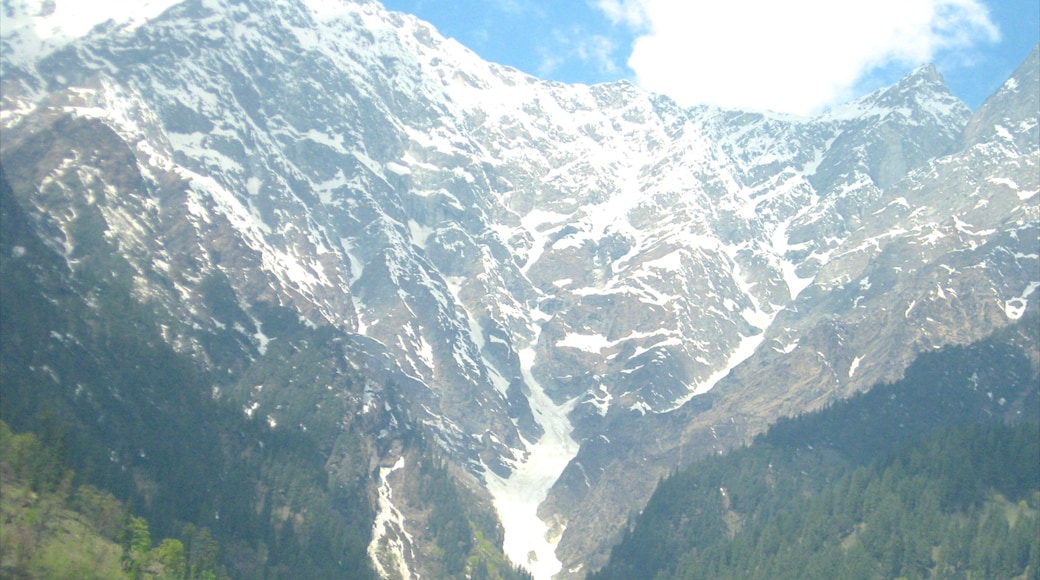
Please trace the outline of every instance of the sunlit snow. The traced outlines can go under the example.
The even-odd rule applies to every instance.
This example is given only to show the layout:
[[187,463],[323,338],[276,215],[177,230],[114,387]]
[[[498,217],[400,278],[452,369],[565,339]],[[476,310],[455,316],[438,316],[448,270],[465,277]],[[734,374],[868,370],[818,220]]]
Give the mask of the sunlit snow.
[[11,47],[17,54],[12,57],[39,58],[69,41],[84,36],[97,25],[110,21],[123,25],[136,26],[159,15],[168,8],[182,0],[107,0],[101,3],[78,0],[25,0],[24,5],[26,13],[7,13],[0,20],[0,35],[8,39],[17,37],[21,44]]
[[1040,286],[1040,282],[1031,282],[1019,297],[1008,300],[1004,304],[1004,310],[1007,317],[1013,320],[1019,320],[1025,313],[1028,302],[1027,297],[1034,293]]
[[715,385],[729,374],[737,366],[752,356],[764,339],[763,333],[751,336],[744,337],[739,344],[731,353],[724,367],[718,370],[704,380],[693,386],[687,395],[677,400],[671,408],[664,410],[667,412],[678,408],[696,396],[710,391]]
[[853,377],[860,364],[862,357],[858,356],[853,359],[848,372],[848,377],[851,378]]
[[537,515],[538,506],[544,501],[551,487],[578,450],[579,446],[570,436],[572,428],[567,416],[577,399],[572,400],[560,406],[554,404],[531,374],[535,353],[532,347],[518,352],[524,379],[531,390],[529,401],[535,418],[544,430],[544,434],[536,443],[527,445],[528,457],[518,464],[508,478],[502,478],[489,470],[486,473],[486,482],[505,532],[503,548],[510,560],[528,569],[536,580],[548,580],[563,567],[554,552],[561,536],[549,537],[550,529]]
[[565,337],[556,343],[557,347],[562,347],[573,348],[591,353],[598,353],[605,349],[610,347],[613,343],[602,335],[586,335],[574,333],[568,333]]

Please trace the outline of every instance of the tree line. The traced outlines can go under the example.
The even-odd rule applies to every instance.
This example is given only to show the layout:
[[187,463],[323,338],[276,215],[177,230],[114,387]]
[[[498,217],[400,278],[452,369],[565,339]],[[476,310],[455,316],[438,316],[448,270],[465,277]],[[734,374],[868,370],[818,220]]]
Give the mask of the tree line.
[[1038,578],[1040,574],[1040,425],[1037,421],[1037,380],[1028,358],[1009,333],[966,347],[956,347],[921,356],[897,383],[882,385],[816,413],[781,421],[745,448],[699,461],[664,478],[640,515],[631,520],[604,568],[589,575],[590,580],[633,578],[686,579],[821,578]]
[[164,538],[154,543],[148,520],[135,514],[110,493],[89,484],[74,485],[74,472],[66,467],[61,442],[41,440],[31,433],[14,434],[5,422],[0,421],[0,514],[3,524],[0,528],[0,573],[6,578],[95,578],[138,580],[147,576],[159,580],[220,580],[228,577],[218,559],[220,546],[208,528],[185,524],[176,538]]

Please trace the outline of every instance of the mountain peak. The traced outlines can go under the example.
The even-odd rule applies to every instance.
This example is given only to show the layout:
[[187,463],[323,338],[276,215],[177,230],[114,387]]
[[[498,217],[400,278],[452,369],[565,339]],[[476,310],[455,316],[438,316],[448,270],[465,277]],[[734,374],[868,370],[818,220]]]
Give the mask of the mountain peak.
[[934,64],[930,63],[921,66],[913,70],[897,83],[897,86],[919,86],[921,83],[939,85],[945,88],[945,81]]
[[1040,44],[1036,44],[1022,63],[994,95],[988,98],[979,108],[969,123],[961,139],[961,145],[966,148],[979,143],[995,141],[1013,145],[1023,152],[1036,151],[1040,138],[1040,126],[1038,126],[1037,113],[1040,108]]
[[953,95],[942,76],[934,65],[926,64],[913,70],[896,83],[875,91],[848,103],[829,110],[820,117],[826,120],[843,120],[877,118],[884,119],[894,113],[905,119],[916,119],[918,123],[925,122],[957,127],[956,131],[960,131],[970,117],[971,111],[960,99]]
[[[152,1],[133,17],[114,20],[103,14],[67,33],[60,25],[71,0],[4,0],[2,159],[14,193],[71,272],[93,274],[90,252],[118,253],[127,288],[170,327],[162,336],[225,381],[226,399],[280,431],[341,425],[345,403],[358,404],[375,438],[392,417],[400,429],[422,426],[462,475],[482,484],[501,510],[508,553],[521,565],[535,552],[542,575],[579,562],[604,539],[604,521],[618,530],[640,493],[674,465],[675,443],[727,447],[768,421],[891,378],[914,351],[973,337],[1035,306],[1033,248],[990,255],[1009,210],[1037,188],[1035,174],[996,175],[981,185],[1006,200],[970,199],[977,185],[952,162],[915,174],[927,192],[907,189],[908,174],[950,152],[970,115],[933,66],[919,67],[897,83],[812,119],[698,107],[687,109],[624,82],[591,86],[548,83],[484,60],[417,19],[386,12],[373,0]],[[358,340],[349,357],[329,353],[328,370],[346,364],[364,378],[357,400],[286,365],[287,384],[264,381],[253,364],[326,327]],[[666,422],[695,407],[705,432],[663,445]],[[39,42],[72,42],[65,53],[17,52],[9,29]],[[41,89],[21,94],[8,66],[38,67]],[[370,447],[384,479],[403,456],[381,442]],[[540,512],[565,529],[556,557]],[[749,388],[734,396],[730,371]],[[1023,72],[1008,99],[1030,82]],[[618,505],[595,501],[606,489]],[[391,556],[420,569],[403,551]],[[1003,118],[995,99],[992,127]],[[392,496],[409,500],[403,485]]]
[[966,105],[953,95],[941,74],[933,64],[926,64],[915,69],[894,84],[869,95],[863,99],[871,100],[872,95],[877,105],[890,106],[896,106],[915,103],[922,104],[932,101],[946,106],[967,110]]
[[69,42],[86,35],[97,26],[110,21],[116,25],[135,27],[157,16],[182,0],[111,0],[100,5],[72,0],[13,0],[3,4],[3,16],[0,20],[0,34],[2,51],[5,61],[18,63],[37,60]]

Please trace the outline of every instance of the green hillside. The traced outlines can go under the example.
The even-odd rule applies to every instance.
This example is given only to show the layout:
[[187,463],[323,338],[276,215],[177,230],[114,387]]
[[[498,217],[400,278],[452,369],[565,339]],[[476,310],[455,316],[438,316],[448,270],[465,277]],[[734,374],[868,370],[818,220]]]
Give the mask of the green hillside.
[[[589,576],[590,580],[645,578],[709,579],[910,578],[1037,578],[1040,567],[1040,521],[1037,514],[1040,487],[1040,427],[1036,421],[1036,379],[1028,358],[1009,332],[998,338],[922,356],[898,383],[881,386],[814,414],[783,421],[748,447],[698,462],[662,481],[645,509],[632,521],[620,544],[613,549],[608,566]],[[1022,326],[1031,330],[1035,320]]]

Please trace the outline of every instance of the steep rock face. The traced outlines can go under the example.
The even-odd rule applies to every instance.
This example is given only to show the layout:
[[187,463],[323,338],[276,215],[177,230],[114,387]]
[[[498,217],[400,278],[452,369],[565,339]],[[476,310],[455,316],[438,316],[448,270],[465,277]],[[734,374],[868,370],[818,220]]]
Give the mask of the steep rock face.
[[[922,67],[897,84],[811,119],[701,107],[688,109],[624,83],[586,87],[548,83],[481,60],[425,23],[362,1],[188,0],[145,22],[111,22],[71,41],[38,37],[39,28],[14,26],[3,42],[1,162],[40,234],[74,267],[92,250],[83,231],[101,231],[131,266],[135,296],[160,318],[170,345],[235,378],[296,326],[332,327],[355,336],[343,355],[369,380],[363,411],[394,401],[404,409],[392,418],[427,428],[468,485],[491,487],[502,512],[519,495],[539,503],[560,469],[564,471],[540,511],[565,571],[593,567],[630,510],[639,509],[660,474],[703,453],[744,441],[777,416],[801,412],[899,375],[914,353],[951,342],[967,342],[1018,318],[1036,296],[1036,54],[975,116],[947,90],[934,68]],[[224,393],[286,429],[329,422],[329,410],[288,411],[275,386]],[[13,21],[36,22],[44,3],[24,2],[6,6]],[[547,448],[558,471],[524,480]],[[384,448],[374,462],[389,471],[402,452]],[[508,538],[532,532],[505,522]],[[542,554],[540,576],[556,571]],[[531,566],[522,546],[513,557]]]
[[[859,210],[865,219],[829,256],[805,290],[777,315],[756,352],[705,395],[696,397],[677,411],[637,421],[632,417],[619,418],[606,432],[611,435],[587,442],[554,488],[544,509],[563,505],[574,506],[561,546],[561,559],[574,570],[598,560],[587,555],[596,548],[587,541],[589,529],[619,530],[627,514],[604,506],[623,505],[620,492],[650,494],[653,483],[625,485],[627,474],[648,471],[663,475],[679,464],[747,442],[776,417],[803,413],[882,381],[896,381],[916,354],[947,344],[968,344],[1017,319],[1036,306],[1040,252],[1037,141],[1028,136],[1035,128],[1036,81],[1019,81],[1034,75],[1037,64],[1035,51],[997,95],[1021,85],[1034,96],[1021,98],[1017,110],[994,98],[977,111],[966,129],[962,148],[932,160],[886,188]],[[1010,131],[1003,128],[1009,118],[1022,118]]]
[[[486,90],[491,98],[464,97],[482,121],[477,136],[500,160],[499,173],[534,173],[534,184],[508,192],[505,201],[520,217],[522,230],[509,238],[522,241],[516,252],[528,252],[524,271],[540,293],[549,296],[540,347],[545,363],[536,367],[552,380],[556,400],[581,397],[576,413],[605,414],[608,408],[665,411],[709,384],[746,339],[757,335],[779,309],[809,282],[826,251],[842,241],[860,218],[861,207],[880,192],[869,171],[884,165],[883,173],[921,164],[933,154],[951,149],[968,113],[926,68],[899,85],[820,118],[809,121],[705,109],[679,110],[666,100],[644,96],[624,85],[588,89],[611,117],[597,119],[579,87],[565,94],[557,87],[548,95],[510,85]],[[523,130],[493,132],[493,117],[512,130],[521,118]]]
[[1040,106],[1040,99],[1034,89],[1040,81],[1040,72],[1035,64],[1040,61],[1037,53],[1040,49],[1039,45],[1034,47],[1025,62],[997,92],[986,100],[971,120],[961,139],[961,147],[969,147],[989,142],[1003,142],[1007,147],[1012,145],[1023,153],[1035,149],[1040,138],[1036,112]]
[[[98,203],[110,230],[140,272],[141,294],[205,328],[220,320],[197,301],[200,281],[215,270],[225,274],[249,318],[239,333],[257,349],[275,336],[256,306],[286,307],[311,324],[330,324],[353,332],[359,325],[354,299],[363,306],[363,333],[380,341],[401,360],[403,369],[429,387],[413,395],[418,412],[426,405],[431,422],[445,419],[466,426],[450,437],[457,450],[480,448],[479,437],[487,427],[518,448],[516,429],[506,417],[504,395],[492,389],[469,332],[439,271],[461,275],[446,264],[440,269],[414,247],[450,245],[453,228],[428,241],[423,221],[446,221],[477,236],[487,226],[479,213],[466,218],[460,204],[437,178],[426,201],[408,178],[375,162],[405,156],[404,117],[413,125],[429,125],[437,110],[424,103],[444,101],[407,86],[386,86],[396,77],[376,64],[395,46],[376,53],[365,48],[370,29],[363,19],[376,17],[378,5],[359,5],[340,20],[323,22],[321,13],[295,3],[187,3],[176,6],[158,20],[131,31],[116,30],[110,38],[58,50],[37,65],[41,83],[48,83],[43,112],[5,132],[8,165],[26,167],[36,151],[23,144],[23,135],[62,134],[61,128],[38,125],[50,116],[67,124],[95,118],[112,127],[133,145],[137,171],[148,177]],[[42,201],[39,209],[52,226],[67,232],[74,216]],[[159,211],[168,216],[169,234],[155,230]],[[11,174],[17,190],[31,187],[16,171]],[[86,86],[70,88],[68,79],[80,77]],[[191,336],[177,336],[173,341],[191,343]],[[74,143],[55,146],[72,152]]]

